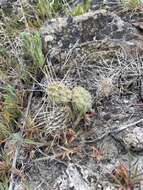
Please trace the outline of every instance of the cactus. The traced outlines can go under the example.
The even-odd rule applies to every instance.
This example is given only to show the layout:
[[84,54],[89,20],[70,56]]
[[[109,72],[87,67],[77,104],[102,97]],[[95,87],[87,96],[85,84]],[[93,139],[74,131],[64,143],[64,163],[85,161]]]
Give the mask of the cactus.
[[91,95],[87,90],[80,86],[76,86],[78,87],[74,87],[72,91],[72,103],[73,109],[75,113],[80,113],[78,114],[83,115],[87,112],[91,110],[92,106],[92,99]]
[[55,108],[53,108],[55,109],[48,113],[50,114],[48,115],[47,116],[46,123],[47,121],[46,128],[46,133],[51,131],[53,132],[57,130],[57,133],[60,129],[64,129],[70,127],[72,124],[72,120],[73,120],[72,116],[72,112],[70,107],[66,106],[59,106]]
[[65,85],[63,83],[59,82],[55,82],[51,83],[48,87],[48,95],[51,101],[52,101],[57,104],[66,104],[70,102],[71,102],[72,94],[71,90]]
[[111,77],[104,77],[104,78],[100,80],[98,88],[98,94],[99,94],[104,97],[109,97],[112,93],[114,88],[113,81]]

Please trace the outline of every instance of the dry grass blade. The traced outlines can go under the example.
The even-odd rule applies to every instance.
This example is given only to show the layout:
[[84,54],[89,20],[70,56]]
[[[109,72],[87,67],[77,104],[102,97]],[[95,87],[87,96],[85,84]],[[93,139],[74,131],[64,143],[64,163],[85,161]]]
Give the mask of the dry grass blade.
[[3,125],[5,124],[0,123],[0,132],[1,130],[0,135],[0,144],[2,142],[11,135],[12,131],[9,126]]
[[[19,96],[15,89],[15,88],[10,85],[8,85],[5,90],[6,92],[6,94],[4,96],[4,100],[2,108],[2,114],[3,122],[3,126],[1,123],[1,128],[6,131],[6,130],[10,132],[11,131],[12,133],[13,129],[9,127],[12,125],[10,124],[16,124],[16,120],[21,116],[21,105],[20,94]],[[7,125],[7,130],[6,128]]]
[[[23,128],[21,132],[22,134],[20,135],[23,135],[23,132],[26,124],[26,120],[28,116],[30,108],[31,100],[33,95],[33,91],[35,86],[35,82],[32,87],[32,91],[29,97],[27,108],[23,124]],[[18,144],[16,149],[12,164],[12,168],[16,168],[17,156],[18,156],[21,145],[19,144]],[[10,184],[8,190],[13,190],[14,182],[14,174],[15,173],[11,172],[10,180]]]
[[143,176],[141,172],[140,174],[140,171],[139,171],[137,163],[136,164],[135,168],[134,166],[133,168],[124,164],[121,164],[116,167],[113,171],[111,176],[113,177],[114,182],[118,184],[119,189],[124,190],[128,189],[130,190],[134,190],[135,186],[141,184],[139,183],[143,180]]

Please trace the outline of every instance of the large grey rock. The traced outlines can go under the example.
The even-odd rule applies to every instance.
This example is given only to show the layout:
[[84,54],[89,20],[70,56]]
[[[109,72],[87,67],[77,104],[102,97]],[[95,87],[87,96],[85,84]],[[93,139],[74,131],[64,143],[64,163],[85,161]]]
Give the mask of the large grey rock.
[[117,49],[122,46],[127,49],[132,49],[138,46],[139,41],[141,38],[137,31],[135,27],[128,23],[123,21],[120,17],[113,13],[101,9],[93,12],[89,12],[83,15],[72,18],[71,17],[67,18],[68,17],[53,19],[50,21],[45,23],[45,25],[41,28],[41,32],[43,40],[43,44],[44,52],[53,63],[58,63],[62,64],[66,59],[67,55],[70,51],[74,54],[79,56],[80,60],[84,53],[85,57],[91,54],[94,56],[94,52],[102,50]]
[[0,6],[6,5],[8,2],[8,0],[0,0]]
[[15,1],[17,0],[0,0],[0,8],[5,9],[10,8],[12,10],[13,3],[17,2]]

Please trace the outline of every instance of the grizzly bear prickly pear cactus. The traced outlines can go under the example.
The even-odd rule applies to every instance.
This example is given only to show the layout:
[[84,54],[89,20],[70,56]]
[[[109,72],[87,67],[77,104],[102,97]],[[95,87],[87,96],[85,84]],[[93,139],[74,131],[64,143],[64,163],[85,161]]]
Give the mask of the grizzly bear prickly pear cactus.
[[52,101],[57,104],[66,104],[70,102],[71,102],[72,94],[71,90],[65,85],[61,82],[54,82],[48,85],[48,95],[51,101]]
[[78,87],[74,87],[72,91],[72,103],[73,109],[75,113],[79,113],[80,115],[84,115],[86,112],[91,111],[92,107],[92,97],[91,95],[87,90],[80,86],[76,86]]

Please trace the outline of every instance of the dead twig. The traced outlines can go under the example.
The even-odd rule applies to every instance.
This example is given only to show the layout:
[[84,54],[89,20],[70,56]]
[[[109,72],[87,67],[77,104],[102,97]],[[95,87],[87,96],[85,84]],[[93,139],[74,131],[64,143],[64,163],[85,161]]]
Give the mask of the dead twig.
[[126,125],[121,126],[123,127],[119,127],[117,128],[112,130],[111,128],[110,130],[99,137],[95,139],[91,140],[87,140],[81,143],[94,143],[99,141],[108,136],[119,133],[124,130],[128,128],[132,127],[137,124],[141,122],[143,122],[143,119],[141,119],[137,121]]

